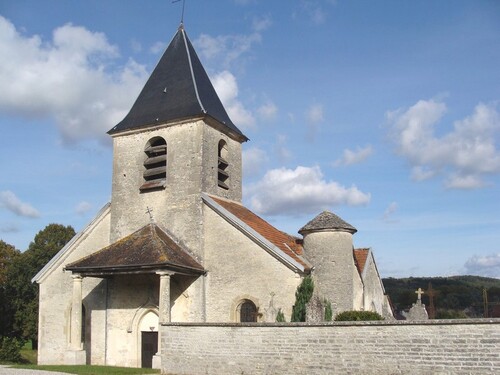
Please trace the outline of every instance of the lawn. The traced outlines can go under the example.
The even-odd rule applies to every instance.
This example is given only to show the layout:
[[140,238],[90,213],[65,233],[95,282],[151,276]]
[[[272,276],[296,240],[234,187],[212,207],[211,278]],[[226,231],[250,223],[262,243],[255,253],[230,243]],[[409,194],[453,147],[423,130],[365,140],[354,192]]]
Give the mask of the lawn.
[[22,357],[22,363],[20,364],[5,363],[14,368],[51,371],[73,374],[92,375],[132,375],[155,374],[160,374],[160,369],[136,368],[130,368],[107,366],[74,365],[37,365],[37,350],[33,350],[30,341],[24,345],[20,352]]
[[72,365],[31,365],[14,365],[11,367],[18,368],[51,371],[62,372],[71,374],[94,375],[132,375],[155,374],[160,374],[160,369],[134,368],[130,368],[106,366]]

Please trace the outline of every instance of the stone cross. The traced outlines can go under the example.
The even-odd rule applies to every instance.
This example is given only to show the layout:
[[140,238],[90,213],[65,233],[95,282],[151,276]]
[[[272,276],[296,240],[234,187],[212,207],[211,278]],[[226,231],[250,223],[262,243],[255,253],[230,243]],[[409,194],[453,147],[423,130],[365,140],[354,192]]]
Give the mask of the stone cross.
[[417,302],[420,302],[421,300],[421,295],[425,293],[424,292],[421,288],[418,288],[418,289],[415,293],[418,295]]
[[151,222],[155,222],[154,221],[152,213],[153,209],[148,207],[147,208],[146,213],[149,214],[150,220]]

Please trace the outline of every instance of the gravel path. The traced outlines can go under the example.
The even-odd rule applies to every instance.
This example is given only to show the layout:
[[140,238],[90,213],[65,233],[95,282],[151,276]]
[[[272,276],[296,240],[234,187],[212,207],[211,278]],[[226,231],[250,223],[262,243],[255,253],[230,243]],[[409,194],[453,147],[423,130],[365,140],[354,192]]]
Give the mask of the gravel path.
[[64,373],[58,372],[47,371],[35,370],[26,369],[8,368],[10,367],[4,365],[0,365],[0,375],[69,375]]

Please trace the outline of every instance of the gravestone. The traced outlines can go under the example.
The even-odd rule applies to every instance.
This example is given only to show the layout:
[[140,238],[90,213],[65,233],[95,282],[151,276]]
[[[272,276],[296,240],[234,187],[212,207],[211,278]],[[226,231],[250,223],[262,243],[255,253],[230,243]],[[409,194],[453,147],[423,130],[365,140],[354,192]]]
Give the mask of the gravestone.
[[310,300],[306,305],[306,322],[316,323],[324,321],[324,305],[322,301],[319,296],[313,295]]
[[417,294],[417,302],[413,304],[411,308],[408,313],[402,311],[402,315],[406,318],[406,320],[412,321],[423,320],[428,320],[428,314],[424,304],[422,304],[421,297],[424,292],[420,287],[415,293]]

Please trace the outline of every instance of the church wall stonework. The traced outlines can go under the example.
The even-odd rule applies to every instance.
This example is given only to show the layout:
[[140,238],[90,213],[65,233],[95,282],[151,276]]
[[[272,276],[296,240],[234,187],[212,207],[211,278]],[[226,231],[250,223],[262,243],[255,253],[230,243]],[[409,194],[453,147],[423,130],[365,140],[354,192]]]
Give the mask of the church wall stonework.
[[301,280],[301,276],[290,269],[276,259],[208,207],[204,207],[205,227],[205,243],[206,251],[204,265],[207,271],[206,281],[206,296],[207,322],[218,322],[239,321],[236,312],[238,303],[245,299],[251,299],[256,305],[261,315],[258,321],[264,321],[272,298],[274,308],[281,308],[287,321],[290,321],[291,310],[295,300],[295,291]]
[[358,270],[356,266],[354,264],[353,271],[352,279],[353,281],[353,310],[362,310],[364,306],[365,285],[364,285]]
[[379,275],[376,268],[372,253],[370,253],[365,265],[365,271],[363,272],[365,276],[364,281],[364,310],[369,311],[375,311],[385,317],[393,317],[392,312],[387,298],[384,294],[384,292]]
[[172,324],[164,326],[162,341],[162,373],[184,375],[207,374],[355,374],[375,375],[398,374],[497,374],[500,367],[500,319],[478,320],[409,322],[339,322],[309,325],[304,323],[290,324],[192,324],[188,325]]
[[340,312],[354,309],[354,302],[355,288],[353,275],[357,272],[354,266],[352,236],[350,233],[343,231],[320,231],[306,234],[303,241],[304,251],[305,257],[314,265],[314,269],[312,273],[313,279],[318,289],[318,296],[327,298],[331,302],[334,315]]
[[158,306],[159,278],[155,275],[122,275],[108,280],[107,325],[107,339],[108,343],[106,353],[106,364],[112,366],[140,367],[140,349],[137,345],[141,342],[139,337],[140,333],[134,323],[139,323],[134,320],[136,311],[142,306]]
[[[64,363],[64,357],[69,345],[70,316],[72,296],[72,282],[71,273],[63,271],[64,266],[109,244],[109,232],[110,220],[109,211],[107,211],[85,230],[81,237],[76,240],[59,258],[55,263],[51,265],[50,272],[41,280],[39,288],[40,292],[39,297],[40,302],[39,315],[39,337],[38,364],[55,364]],[[87,311],[92,311],[92,325],[87,333],[91,338],[91,346],[87,347],[87,361],[98,364],[104,363],[104,320],[102,295],[103,291],[103,284],[101,279],[89,278],[84,278],[82,285],[82,291],[83,303]]]

